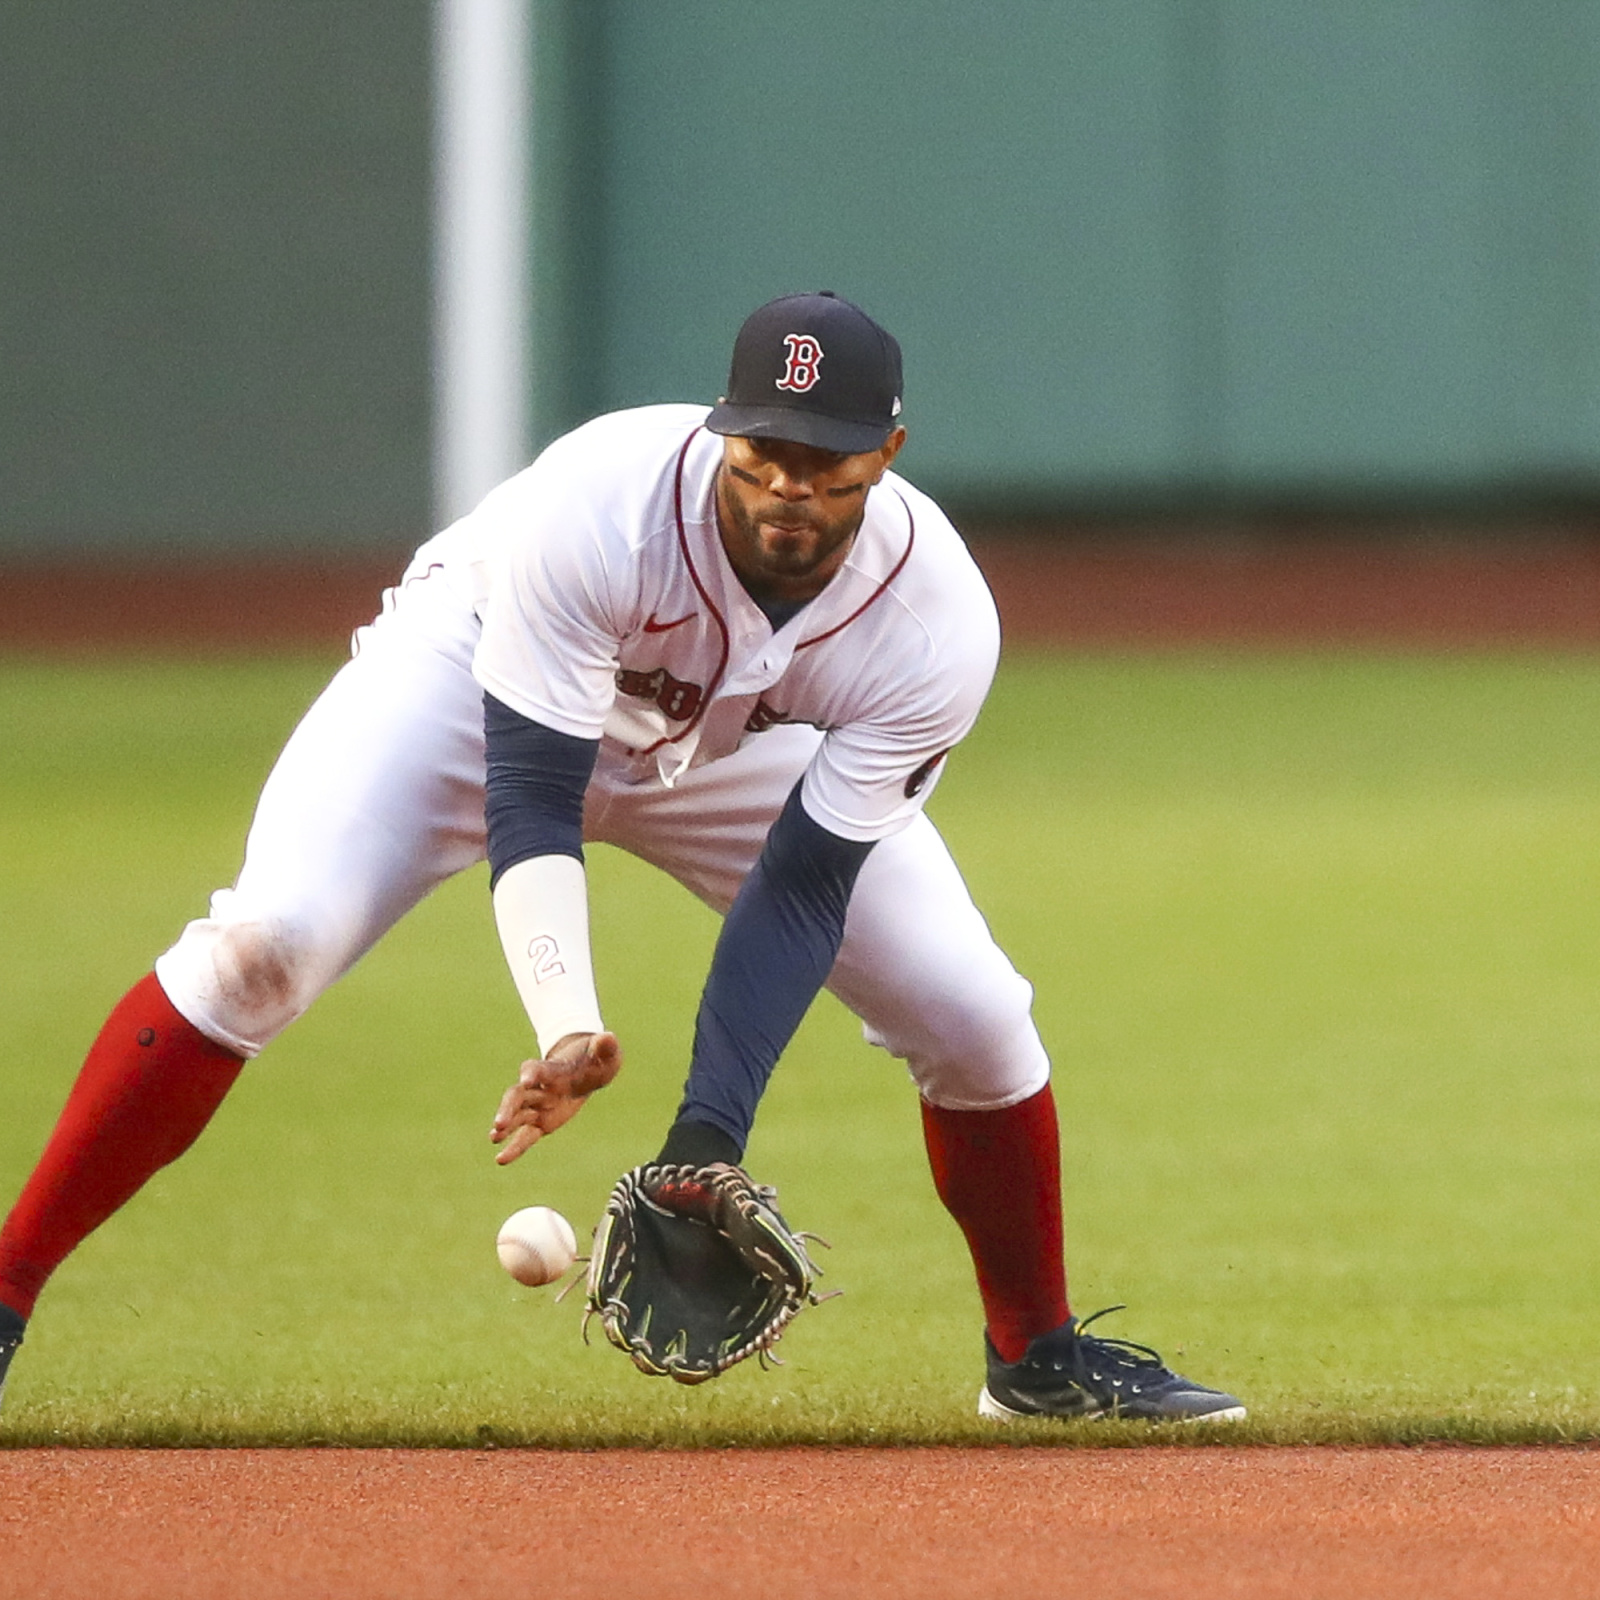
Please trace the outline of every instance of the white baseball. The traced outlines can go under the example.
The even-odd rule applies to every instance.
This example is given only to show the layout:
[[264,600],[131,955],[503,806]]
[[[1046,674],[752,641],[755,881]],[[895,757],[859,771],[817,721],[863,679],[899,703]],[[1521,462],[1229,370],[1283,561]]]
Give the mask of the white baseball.
[[518,1282],[531,1287],[545,1285],[561,1277],[575,1263],[577,1247],[574,1231],[565,1217],[549,1207],[533,1206],[517,1211],[502,1225],[496,1241],[499,1260],[507,1272]]

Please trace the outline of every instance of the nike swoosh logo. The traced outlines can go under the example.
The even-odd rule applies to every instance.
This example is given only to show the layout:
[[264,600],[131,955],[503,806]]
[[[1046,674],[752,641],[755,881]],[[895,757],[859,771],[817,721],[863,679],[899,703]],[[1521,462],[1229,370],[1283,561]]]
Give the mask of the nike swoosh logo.
[[653,613],[645,622],[642,630],[647,633],[660,633],[672,630],[692,620],[696,613],[690,613],[672,621],[660,622]]

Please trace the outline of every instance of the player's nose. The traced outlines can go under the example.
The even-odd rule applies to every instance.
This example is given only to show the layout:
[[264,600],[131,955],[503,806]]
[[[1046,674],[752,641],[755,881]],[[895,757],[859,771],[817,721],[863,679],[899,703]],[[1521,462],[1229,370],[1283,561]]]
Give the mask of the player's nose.
[[807,498],[813,493],[812,475],[804,470],[775,465],[774,474],[769,484],[772,493],[785,500],[795,500]]

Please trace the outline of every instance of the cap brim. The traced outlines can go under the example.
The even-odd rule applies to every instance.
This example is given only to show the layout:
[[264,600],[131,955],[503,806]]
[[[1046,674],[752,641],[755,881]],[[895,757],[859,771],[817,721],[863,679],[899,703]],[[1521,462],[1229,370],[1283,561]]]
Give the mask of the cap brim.
[[710,431],[723,435],[786,440],[842,454],[855,454],[876,450],[884,444],[894,427],[872,422],[852,422],[784,406],[760,407],[721,402],[711,410],[705,425]]

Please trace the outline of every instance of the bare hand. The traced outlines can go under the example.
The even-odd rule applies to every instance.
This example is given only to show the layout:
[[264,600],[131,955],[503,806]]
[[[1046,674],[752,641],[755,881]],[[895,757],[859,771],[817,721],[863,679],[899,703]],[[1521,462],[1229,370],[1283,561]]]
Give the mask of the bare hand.
[[517,1082],[505,1092],[492,1125],[491,1143],[506,1145],[495,1157],[497,1164],[505,1165],[576,1115],[590,1094],[612,1082],[622,1066],[622,1053],[614,1033],[565,1035],[545,1058],[523,1062]]

